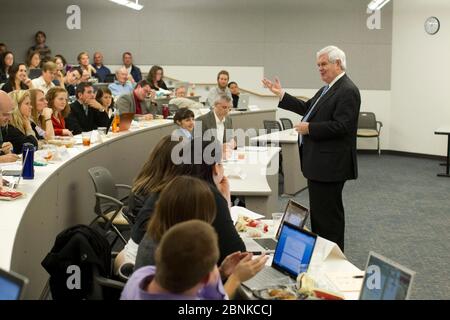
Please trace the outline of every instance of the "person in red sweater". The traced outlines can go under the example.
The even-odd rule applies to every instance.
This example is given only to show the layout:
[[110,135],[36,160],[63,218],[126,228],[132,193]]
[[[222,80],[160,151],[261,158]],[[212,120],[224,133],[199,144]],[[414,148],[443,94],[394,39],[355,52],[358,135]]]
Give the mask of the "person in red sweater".
[[64,118],[67,117],[70,111],[70,107],[68,103],[68,95],[67,91],[63,88],[59,87],[54,87],[49,90],[46,96],[48,102],[48,106],[53,110],[53,113],[51,119],[54,128],[55,136],[72,136],[72,132],[66,128]]

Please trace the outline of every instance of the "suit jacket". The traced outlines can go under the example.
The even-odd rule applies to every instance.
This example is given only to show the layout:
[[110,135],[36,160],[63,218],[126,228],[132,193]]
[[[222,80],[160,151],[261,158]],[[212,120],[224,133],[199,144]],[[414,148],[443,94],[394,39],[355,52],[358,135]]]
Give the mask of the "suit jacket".
[[[208,113],[197,118],[196,122],[200,121],[202,124],[202,130],[201,134],[204,135],[205,131],[212,129],[217,130],[215,115],[213,110]],[[230,118],[229,116],[225,118],[224,128],[225,126],[225,133],[223,136],[223,143],[230,141],[233,137],[230,130],[232,130],[233,126],[231,116]],[[198,137],[200,133],[199,131],[195,131],[195,127],[194,129],[195,133],[194,134],[195,137]],[[216,136],[215,132],[213,135]]]
[[32,143],[38,149],[38,140],[32,135],[27,135],[23,133],[17,128],[9,124],[6,126],[1,128],[3,140],[3,142],[10,142],[13,146],[13,152],[16,154],[22,154],[23,144],[28,143]]
[[107,127],[109,124],[109,118],[107,112],[102,112],[90,107],[89,106],[87,116],[84,110],[83,106],[79,101],[75,101],[75,102],[71,104],[71,110],[66,120],[66,127],[71,130],[74,135],[90,131],[95,130],[99,127]]
[[[134,92],[130,92],[132,93],[120,95],[116,102],[115,107],[119,110],[119,114],[128,113],[136,113],[136,106],[134,98]],[[151,101],[146,99],[145,101],[141,101],[141,108],[143,114],[148,114],[150,113],[154,115],[158,114],[162,114],[160,108],[151,104]]]
[[[300,149],[301,166],[304,175],[307,179],[324,182],[333,182],[357,179],[356,132],[361,100],[359,90],[346,74],[341,79],[337,81],[319,101],[312,112],[308,120],[309,124],[309,135],[303,136],[303,143]],[[294,112],[301,115],[306,115],[324,89],[323,88],[317,92],[313,98],[305,102],[293,97],[286,93],[279,104],[280,108]]]

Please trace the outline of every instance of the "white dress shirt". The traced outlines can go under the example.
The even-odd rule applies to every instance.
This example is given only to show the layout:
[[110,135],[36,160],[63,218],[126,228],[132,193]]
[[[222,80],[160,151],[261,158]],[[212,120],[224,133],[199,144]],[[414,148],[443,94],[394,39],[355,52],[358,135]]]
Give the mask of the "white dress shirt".
[[220,143],[223,143],[223,140],[225,132],[225,118],[221,121],[217,116],[215,112],[213,110],[216,122],[217,134],[217,138]]
[[48,86],[42,76],[39,76],[41,77],[32,80],[33,87],[36,89],[39,89],[43,91],[44,93],[45,96],[49,90],[54,87],[55,87],[55,85],[52,81]]

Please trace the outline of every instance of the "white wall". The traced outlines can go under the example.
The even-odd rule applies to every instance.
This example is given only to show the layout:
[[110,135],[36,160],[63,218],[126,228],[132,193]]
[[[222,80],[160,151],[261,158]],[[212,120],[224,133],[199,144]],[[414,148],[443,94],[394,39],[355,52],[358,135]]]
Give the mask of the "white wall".
[[[446,155],[447,137],[434,135],[434,130],[438,127],[444,125],[450,125],[450,83],[449,79],[450,69],[450,1],[446,0],[394,0],[392,58],[392,105],[391,110],[390,149],[402,151],[438,155]],[[441,23],[441,29],[436,35],[430,36],[424,32],[424,22],[428,16],[437,16]]]

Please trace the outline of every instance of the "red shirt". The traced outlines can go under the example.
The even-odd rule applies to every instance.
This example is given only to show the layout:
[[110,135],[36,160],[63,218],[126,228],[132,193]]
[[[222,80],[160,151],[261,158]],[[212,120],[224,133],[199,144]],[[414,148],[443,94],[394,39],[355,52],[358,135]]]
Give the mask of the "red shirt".
[[56,136],[60,136],[64,135],[62,133],[63,129],[66,129],[65,125],[65,121],[61,114],[58,115],[58,119],[53,115],[51,116],[51,120],[54,128],[54,132]]
[[138,114],[142,114],[141,102],[136,95],[136,94],[133,90],[134,102],[135,100],[136,109],[135,113]]

